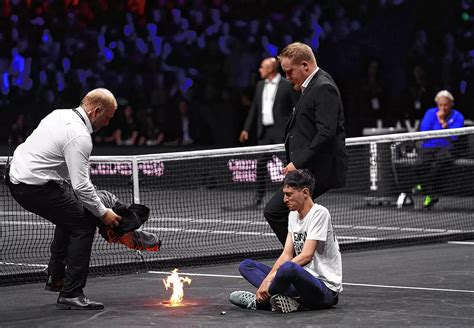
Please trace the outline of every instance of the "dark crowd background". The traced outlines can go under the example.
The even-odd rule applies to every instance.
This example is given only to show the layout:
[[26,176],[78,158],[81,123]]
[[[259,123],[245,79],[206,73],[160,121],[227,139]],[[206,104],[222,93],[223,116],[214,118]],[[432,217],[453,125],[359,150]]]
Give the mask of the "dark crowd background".
[[96,147],[112,145],[154,147],[153,152],[170,147],[188,149],[239,146],[238,137],[253,97],[254,88],[259,78],[258,67],[262,58],[278,55],[284,46],[297,40],[310,44],[316,54],[319,65],[333,76],[340,87],[345,108],[347,137],[360,136],[364,127],[391,126],[413,129],[427,108],[436,106],[433,99],[438,90],[447,89],[455,96],[455,108],[461,111],[468,120],[474,118],[474,0],[433,1],[417,0],[323,0],[319,1],[215,0],[175,1],[155,0],[99,0],[95,1],[73,0],[4,0],[0,13],[0,69],[1,79],[0,102],[0,144],[6,144],[10,136],[14,145],[22,142],[45,115],[54,109],[76,107],[87,91],[97,87],[106,87],[116,95],[120,108],[110,126],[94,136]]

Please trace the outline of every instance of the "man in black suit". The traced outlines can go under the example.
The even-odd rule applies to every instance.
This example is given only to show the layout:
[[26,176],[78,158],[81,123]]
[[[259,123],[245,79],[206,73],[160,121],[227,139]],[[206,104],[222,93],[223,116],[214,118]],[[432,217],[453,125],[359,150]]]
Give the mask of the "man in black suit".
[[[290,83],[278,73],[278,63],[276,58],[271,57],[263,60],[260,65],[259,72],[262,80],[257,83],[254,98],[243,128],[239,137],[239,141],[243,143],[247,141],[249,137],[249,132],[256,119],[257,125],[257,136],[259,145],[284,143],[284,128],[287,121],[291,114],[298,95],[293,91]],[[257,161],[257,194],[255,198],[255,205],[261,204],[265,192],[266,178],[266,167],[267,161],[272,157],[264,156]]]
[[[300,91],[301,95],[293,113],[286,125],[285,132],[285,149],[288,163],[284,170],[285,175],[297,169],[309,169],[315,177],[316,187],[313,193],[313,198],[320,196],[330,189],[344,186],[347,172],[347,153],[345,147],[345,133],[343,108],[339,90],[331,76],[317,66],[316,59],[310,47],[302,43],[295,42],[285,47],[278,57],[283,70],[296,91]],[[284,204],[282,191],[280,188],[265,206],[264,215],[283,246],[286,239],[288,224],[288,207]]]

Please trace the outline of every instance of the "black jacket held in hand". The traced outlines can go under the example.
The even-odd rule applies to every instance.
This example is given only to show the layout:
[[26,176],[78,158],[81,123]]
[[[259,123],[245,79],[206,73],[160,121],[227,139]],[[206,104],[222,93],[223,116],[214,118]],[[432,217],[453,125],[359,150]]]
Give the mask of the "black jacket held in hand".
[[104,190],[98,190],[97,194],[106,207],[111,208],[114,212],[122,217],[119,226],[115,227],[106,226],[100,219],[98,225],[100,235],[108,242],[122,244],[131,249],[142,251],[159,251],[161,246],[161,241],[156,234],[137,229],[148,220],[150,213],[150,209],[146,206],[138,204],[132,204],[128,206],[120,202],[114,194]]
[[127,206],[119,202],[117,202],[112,208],[115,213],[122,217],[119,226],[112,229],[119,235],[122,235],[128,232],[138,229],[141,225],[147,221],[149,217],[150,209],[146,206],[138,204],[132,204],[127,207]]
[[[116,235],[121,236],[128,232],[136,230],[140,227],[149,219],[150,209],[146,206],[138,204],[132,204],[128,206],[120,202],[116,196],[110,192],[103,190],[97,190],[97,193],[102,202],[107,208],[111,208],[116,214],[122,217],[119,226],[112,228],[112,229]],[[102,222],[99,226],[99,232],[106,227]]]
[[345,144],[344,111],[339,91],[332,77],[320,68],[300,97],[295,109],[286,126],[285,149],[288,163],[292,162],[297,169],[309,169],[313,174],[316,181],[316,197],[331,188],[341,187],[345,185],[347,170],[347,155]]

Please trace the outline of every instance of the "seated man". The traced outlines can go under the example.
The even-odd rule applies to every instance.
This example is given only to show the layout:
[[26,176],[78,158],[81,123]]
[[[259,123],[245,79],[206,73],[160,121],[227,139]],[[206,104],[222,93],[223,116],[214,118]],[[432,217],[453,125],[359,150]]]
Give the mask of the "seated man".
[[[435,194],[439,187],[436,182],[441,180],[439,177],[445,176],[444,171],[453,161],[453,143],[457,140],[456,136],[448,138],[439,138],[427,139],[422,142],[420,149],[420,157],[422,165],[422,182],[415,187],[414,193],[424,193],[423,207],[428,209],[435,205],[439,200]],[[436,106],[427,110],[420,124],[420,131],[425,131],[438,130],[463,127],[464,123],[464,118],[462,114],[453,108],[454,102],[454,98],[450,92],[446,90],[441,90],[435,97]]]
[[256,294],[245,291],[237,291],[230,294],[230,302],[243,308],[252,309],[272,309],[277,312],[284,313],[292,312],[304,309],[318,309],[329,308],[338,303],[338,296],[342,289],[342,262],[338,242],[335,235],[328,210],[324,207],[314,203],[311,196],[316,182],[308,170],[296,170],[288,174],[284,179],[283,186],[284,201],[290,211],[289,215],[288,232],[284,249],[272,268],[262,263],[247,259],[240,264],[239,270],[245,279],[258,289]]

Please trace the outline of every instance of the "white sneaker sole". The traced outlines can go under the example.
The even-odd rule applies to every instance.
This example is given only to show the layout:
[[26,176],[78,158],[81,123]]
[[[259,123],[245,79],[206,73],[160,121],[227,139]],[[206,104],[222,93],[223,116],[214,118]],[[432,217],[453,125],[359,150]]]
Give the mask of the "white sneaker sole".
[[287,313],[294,312],[299,310],[301,306],[299,302],[287,296],[277,294],[277,295],[272,296],[270,300],[270,303],[275,311],[275,312],[282,313]]

